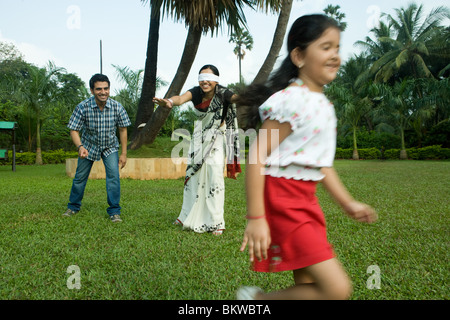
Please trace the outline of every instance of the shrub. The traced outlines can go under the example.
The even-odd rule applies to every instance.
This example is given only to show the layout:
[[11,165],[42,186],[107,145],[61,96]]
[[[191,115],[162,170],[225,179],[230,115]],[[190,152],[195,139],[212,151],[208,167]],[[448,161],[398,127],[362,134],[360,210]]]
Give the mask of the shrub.
[[[43,164],[55,164],[64,163],[67,158],[77,158],[79,154],[75,151],[65,151],[61,149],[53,151],[43,151],[42,154]],[[25,152],[21,153],[16,153],[16,165],[31,165],[35,164],[36,158],[36,153],[30,152]],[[0,162],[0,165],[12,165],[12,152],[10,149],[8,152],[8,161]]]
[[[415,160],[443,160],[450,159],[450,148],[443,148],[438,145],[421,148],[406,148],[408,159]],[[360,160],[374,160],[378,159],[397,160],[400,158],[400,149],[388,149],[383,152],[376,148],[362,148],[358,150]],[[77,158],[79,154],[75,151],[65,151],[61,149],[53,151],[43,151],[42,154],[43,164],[54,164],[65,163],[65,160],[69,158]],[[31,165],[35,164],[36,154],[31,152],[26,152],[22,153],[16,153],[16,165]],[[353,148],[336,148],[335,159],[352,159],[353,152]],[[8,151],[8,161],[1,161],[0,165],[12,165],[12,151]]]
[[376,159],[380,159],[381,157],[381,151],[376,148],[371,148],[367,149],[358,149],[359,157],[360,159],[371,160]]
[[336,159],[350,159],[352,158],[352,154],[353,150],[351,149],[336,148],[335,160]]
[[450,157],[450,149],[439,146],[433,145],[435,146],[430,146],[418,149],[417,150],[417,160],[439,159],[449,159]]
[[64,163],[66,158],[74,157],[78,157],[78,154],[75,152],[67,152],[61,149],[53,151],[43,152],[42,151],[42,156],[44,164],[53,164]]
[[450,146],[450,120],[445,120],[431,128],[432,129],[428,132],[427,137],[425,140],[425,144],[429,146],[436,145],[440,145],[444,147],[445,148],[449,148]]
[[398,160],[400,156],[400,149],[389,149],[384,151],[384,159],[389,160]]
[[[418,148],[406,148],[408,159],[415,160],[441,160],[450,159],[450,148],[443,148],[440,146],[428,146],[430,147]],[[400,157],[400,149],[388,149],[383,152],[376,148],[370,148],[366,149],[362,148],[358,149],[359,157],[360,159],[369,160],[379,159],[394,160],[398,160]],[[352,155],[353,149],[349,149],[337,148],[336,151],[335,159],[352,159]]]
[[[357,132],[357,143],[358,147],[363,149],[368,148],[373,148],[382,149],[380,148],[389,149],[394,148],[401,145],[401,141],[399,136],[392,134],[384,132],[368,131],[362,129]],[[353,144],[353,137],[351,134],[346,136],[338,135],[337,140],[337,146],[344,149],[352,148]]]

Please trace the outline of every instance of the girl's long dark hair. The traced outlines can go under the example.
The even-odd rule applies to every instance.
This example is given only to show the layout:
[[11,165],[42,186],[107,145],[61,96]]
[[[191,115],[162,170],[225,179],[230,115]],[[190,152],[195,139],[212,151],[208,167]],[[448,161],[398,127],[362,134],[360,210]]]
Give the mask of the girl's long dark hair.
[[244,88],[238,92],[237,105],[241,109],[241,113],[244,121],[241,125],[245,129],[252,128],[256,128],[260,121],[258,107],[274,93],[287,87],[292,79],[298,77],[298,67],[293,64],[290,58],[291,51],[298,47],[302,51],[306,50],[310,43],[318,39],[323,33],[327,29],[331,27],[336,28],[340,30],[338,23],[333,19],[325,15],[318,14],[306,15],[299,18],[294,22],[289,32],[287,42],[288,50],[288,54],[280,66],[269,78],[266,83],[256,83]]

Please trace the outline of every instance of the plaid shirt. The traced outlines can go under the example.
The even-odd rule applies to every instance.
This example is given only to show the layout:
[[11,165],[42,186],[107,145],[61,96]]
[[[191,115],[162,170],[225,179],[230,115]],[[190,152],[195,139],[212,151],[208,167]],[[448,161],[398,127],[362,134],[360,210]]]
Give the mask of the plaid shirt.
[[72,130],[79,131],[83,130],[81,138],[81,142],[88,151],[88,159],[92,161],[100,161],[102,153],[106,157],[114,152],[118,152],[119,148],[119,142],[116,133],[118,127],[126,127],[132,124],[123,106],[118,102],[109,98],[102,112],[97,105],[93,96],[78,104],[69,120],[68,128]]

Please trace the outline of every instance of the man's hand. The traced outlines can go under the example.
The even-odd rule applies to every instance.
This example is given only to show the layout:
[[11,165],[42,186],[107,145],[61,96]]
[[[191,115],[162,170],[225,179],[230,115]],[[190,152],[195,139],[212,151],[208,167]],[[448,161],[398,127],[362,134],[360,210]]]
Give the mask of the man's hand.
[[121,154],[119,158],[119,168],[122,169],[126,164],[127,160],[127,156],[123,154]]
[[83,159],[87,158],[88,154],[88,150],[85,148],[83,147],[85,146],[80,146],[79,150],[78,151],[79,157]]

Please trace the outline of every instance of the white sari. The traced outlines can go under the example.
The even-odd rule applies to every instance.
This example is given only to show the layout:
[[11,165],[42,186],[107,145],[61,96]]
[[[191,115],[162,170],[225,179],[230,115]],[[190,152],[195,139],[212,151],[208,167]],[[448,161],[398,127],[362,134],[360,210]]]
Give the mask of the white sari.
[[224,212],[225,189],[224,174],[227,155],[231,160],[237,158],[239,154],[239,142],[237,132],[236,110],[234,105],[229,106],[225,121],[222,125],[223,95],[218,90],[211,102],[207,112],[201,112],[194,109],[200,120],[196,122],[196,126],[190,146],[186,174],[182,208],[177,221],[182,224],[184,228],[200,233],[216,231],[225,229]]

